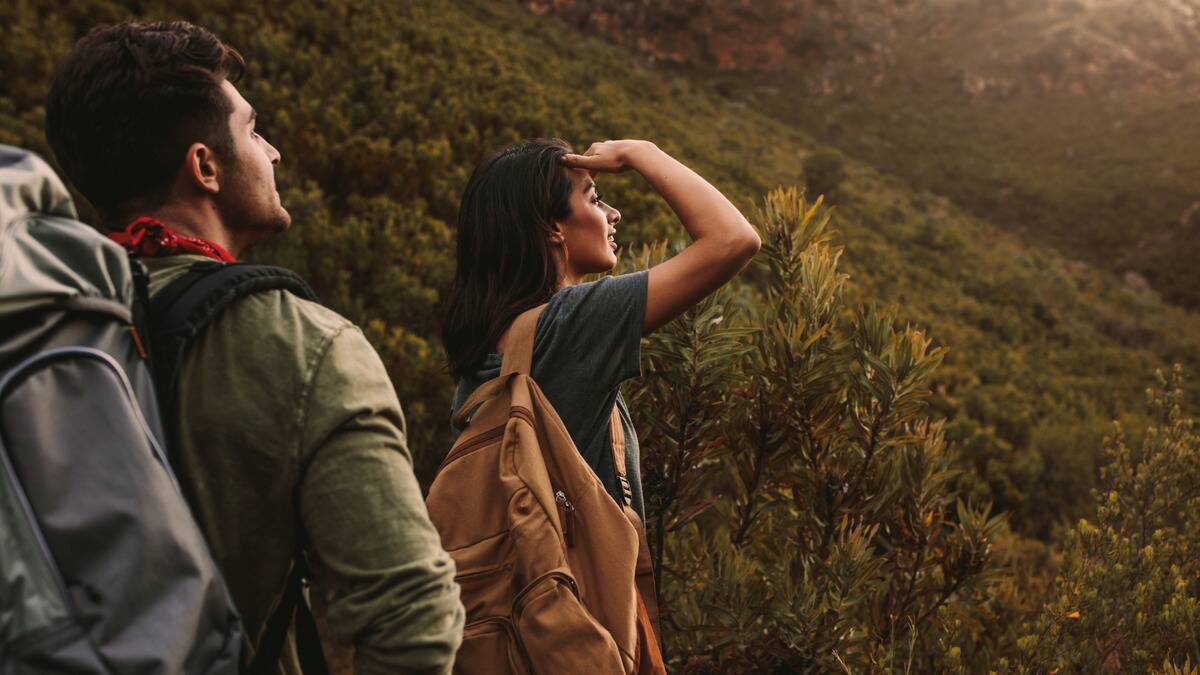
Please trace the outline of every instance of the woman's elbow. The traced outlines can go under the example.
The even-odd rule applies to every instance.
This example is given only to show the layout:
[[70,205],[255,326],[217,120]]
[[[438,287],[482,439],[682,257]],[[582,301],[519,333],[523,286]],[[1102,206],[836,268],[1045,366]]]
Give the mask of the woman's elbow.
[[736,253],[737,257],[741,260],[743,265],[747,264],[759,251],[762,245],[762,241],[760,236],[755,229],[747,223],[744,231],[731,245],[729,250]]
[[725,270],[729,276],[736,275],[760,250],[762,243],[760,235],[743,219],[740,223],[732,223],[719,235],[707,237],[694,243],[698,250],[703,247],[708,264],[714,264]]

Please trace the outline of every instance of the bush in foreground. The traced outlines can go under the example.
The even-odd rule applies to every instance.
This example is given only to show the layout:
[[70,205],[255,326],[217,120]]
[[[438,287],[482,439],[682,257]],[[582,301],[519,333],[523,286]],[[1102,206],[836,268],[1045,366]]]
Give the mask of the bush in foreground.
[[987,511],[956,500],[951,487],[956,468],[940,426],[927,415],[928,383],[941,357],[921,330],[895,327],[890,315],[873,309],[852,310],[843,303],[839,248],[832,245],[828,211],[793,188],[769,193],[756,219],[765,243],[756,273],[761,294],[745,287],[720,292],[650,338],[644,350],[646,374],[633,394],[642,438],[648,513],[665,607],[666,647],[671,658],[692,672],[853,671],[911,668],[916,673],[958,668],[972,627],[981,624],[980,606],[997,569],[989,550],[1004,524]]

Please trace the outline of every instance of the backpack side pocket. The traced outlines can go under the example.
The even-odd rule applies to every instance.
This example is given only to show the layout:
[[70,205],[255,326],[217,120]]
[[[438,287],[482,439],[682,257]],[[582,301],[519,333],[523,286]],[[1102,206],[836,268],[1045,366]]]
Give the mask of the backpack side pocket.
[[633,663],[632,655],[623,654],[609,633],[586,609],[580,601],[574,580],[570,575],[560,571],[552,571],[536,579],[515,598],[513,615],[516,623],[517,634],[528,657],[532,671],[536,673],[556,673],[577,672],[581,664],[587,664],[590,673],[623,675],[631,670]]

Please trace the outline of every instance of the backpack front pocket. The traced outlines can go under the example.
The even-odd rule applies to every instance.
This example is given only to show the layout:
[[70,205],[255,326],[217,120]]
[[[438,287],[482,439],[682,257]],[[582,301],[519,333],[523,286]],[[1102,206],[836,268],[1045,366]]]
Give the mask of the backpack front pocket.
[[524,675],[529,674],[512,623],[505,617],[492,617],[467,624],[463,632],[463,641],[457,655],[454,667],[454,675],[501,675],[505,674]]

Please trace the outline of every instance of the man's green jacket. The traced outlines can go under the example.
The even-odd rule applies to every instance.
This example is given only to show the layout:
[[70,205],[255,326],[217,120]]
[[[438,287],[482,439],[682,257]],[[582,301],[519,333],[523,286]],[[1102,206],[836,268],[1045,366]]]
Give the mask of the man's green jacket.
[[[252,655],[272,608],[283,593],[293,553],[303,539],[319,571],[311,594],[335,640],[353,645],[355,673],[448,672],[461,638],[464,615],[452,563],[430,521],[412,470],[401,409],[381,360],[357,327],[331,310],[283,291],[268,291],[240,299],[215,320],[186,355],[180,375],[176,472],[244,621]],[[186,255],[143,260],[150,271],[151,296],[203,257]]]

